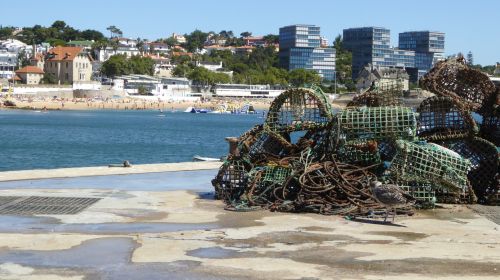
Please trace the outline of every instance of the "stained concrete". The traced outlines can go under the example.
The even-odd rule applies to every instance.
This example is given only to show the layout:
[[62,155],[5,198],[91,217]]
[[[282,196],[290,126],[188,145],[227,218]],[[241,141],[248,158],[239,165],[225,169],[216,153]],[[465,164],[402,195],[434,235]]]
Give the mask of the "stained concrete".
[[0,182],[0,196],[20,196],[29,195],[99,197],[100,201],[76,215],[0,216],[0,279],[233,279],[497,279],[500,267],[500,226],[466,207],[457,205],[445,205],[439,209],[420,211],[413,217],[397,217],[396,226],[368,219],[346,220],[342,217],[306,214],[273,213],[268,211],[240,212],[224,211],[222,202],[213,200],[209,178],[215,175],[216,169],[205,170],[106,176],[35,179],[27,177],[22,181]]

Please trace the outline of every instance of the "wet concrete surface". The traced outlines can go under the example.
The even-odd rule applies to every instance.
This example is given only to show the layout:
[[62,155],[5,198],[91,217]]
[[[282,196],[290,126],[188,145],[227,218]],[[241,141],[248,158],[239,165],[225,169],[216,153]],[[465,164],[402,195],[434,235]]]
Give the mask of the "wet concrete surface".
[[[132,238],[116,238],[101,238],[87,241],[76,247],[65,250],[49,251],[40,251],[30,250],[20,251],[12,250],[10,251],[0,250],[0,263],[14,263],[26,266],[41,268],[46,270],[63,268],[68,269],[74,269],[86,275],[86,279],[107,279],[111,280],[134,279],[230,279],[213,275],[194,271],[200,265],[195,262],[155,263],[147,264],[133,264],[130,260],[133,251],[137,245]],[[61,274],[66,274],[65,270],[58,273]]]
[[73,189],[114,189],[126,191],[136,190],[147,191],[189,190],[212,191],[211,182],[218,170],[197,170],[195,171],[183,171],[155,173],[120,175],[63,178],[28,180],[0,182],[0,189]]
[[[412,280],[421,277],[452,277],[468,279],[497,276],[500,269],[500,232],[498,226],[464,206],[448,206],[442,209],[419,211],[412,217],[399,217],[394,225],[369,219],[347,220],[340,217],[305,214],[279,213],[266,211],[240,212],[224,211],[222,202],[214,200],[210,181],[217,170],[174,172],[0,182],[0,194],[5,195],[18,195],[45,190],[51,195],[70,196],[76,195],[102,197],[101,201],[76,215],[42,216],[0,216],[0,279],[18,279],[50,273],[62,277],[80,277],[84,279],[334,279],[353,279],[395,277],[412,273],[416,275]],[[33,269],[33,273],[15,274],[24,267]],[[7,264],[22,266],[9,269],[1,267]],[[172,220],[168,219],[180,213],[181,217]],[[15,245],[8,242],[16,237]]]
[[219,228],[218,224],[212,223],[203,224],[181,223],[102,223],[68,224],[59,223],[56,219],[48,217],[22,216],[8,216],[0,215],[0,232],[7,233],[76,233],[99,234],[124,234],[147,233],[172,232],[176,231],[199,230],[207,230]]

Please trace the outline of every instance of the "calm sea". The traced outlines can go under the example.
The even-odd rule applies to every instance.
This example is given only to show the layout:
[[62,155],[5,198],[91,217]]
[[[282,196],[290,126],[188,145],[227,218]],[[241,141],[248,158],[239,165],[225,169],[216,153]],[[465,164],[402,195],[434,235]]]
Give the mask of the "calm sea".
[[0,110],[0,171],[45,168],[96,166],[122,162],[127,159],[133,164],[191,161],[194,155],[219,158],[227,153],[228,146],[224,139],[228,136],[238,136],[254,125],[264,121],[259,115],[239,115],[193,114],[180,112],[164,113],[163,117],[156,111],[51,111],[46,113],[18,110]]

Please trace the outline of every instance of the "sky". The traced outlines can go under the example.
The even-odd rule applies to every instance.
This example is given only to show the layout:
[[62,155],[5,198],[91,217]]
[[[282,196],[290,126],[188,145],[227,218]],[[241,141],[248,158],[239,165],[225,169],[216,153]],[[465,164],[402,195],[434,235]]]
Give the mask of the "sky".
[[95,29],[109,35],[105,28],[113,24],[122,30],[125,37],[153,39],[169,37],[173,32],[184,34],[199,29],[206,32],[211,31],[231,30],[237,35],[247,30],[255,35],[279,34],[279,27],[294,24],[312,24],[320,26],[322,35],[331,41],[346,28],[368,26],[384,27],[391,30],[391,45],[398,46],[398,33],[406,31],[431,30],[445,32],[445,51],[447,55],[472,51],[475,64],[490,65],[500,61],[500,25],[499,19],[500,0],[422,0],[404,1],[380,0],[376,1],[364,0],[347,1],[325,0],[254,0],[250,1],[230,0],[156,0],[120,0],[53,0],[48,2],[31,0],[0,2],[1,10],[0,25],[21,27],[36,25],[49,26],[56,20],[63,20],[69,25],[78,29]]

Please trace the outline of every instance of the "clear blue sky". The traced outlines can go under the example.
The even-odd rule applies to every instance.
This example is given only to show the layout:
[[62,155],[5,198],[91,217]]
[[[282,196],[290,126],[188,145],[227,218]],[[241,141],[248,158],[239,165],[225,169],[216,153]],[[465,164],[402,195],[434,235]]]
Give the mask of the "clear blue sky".
[[500,62],[500,0],[454,0],[416,0],[412,1],[368,0],[343,1],[313,0],[255,0],[251,1],[225,0],[190,0],[158,1],[146,0],[136,1],[124,0],[119,1],[101,0],[62,0],[43,1],[26,0],[22,1],[1,1],[0,25],[27,26],[38,24],[46,26],[59,19],[78,29],[94,28],[108,35],[106,27],[112,25],[119,27],[127,37],[152,39],[168,37],[172,32],[188,33],[197,28],[203,31],[233,30],[236,35],[248,30],[255,35],[272,33],[277,34],[279,27],[297,23],[314,24],[320,26],[322,35],[327,37],[330,41],[345,28],[367,26],[379,26],[391,29],[391,44],[396,47],[398,32],[414,30],[432,30],[446,33],[446,54],[473,51],[475,62],[485,65]]

